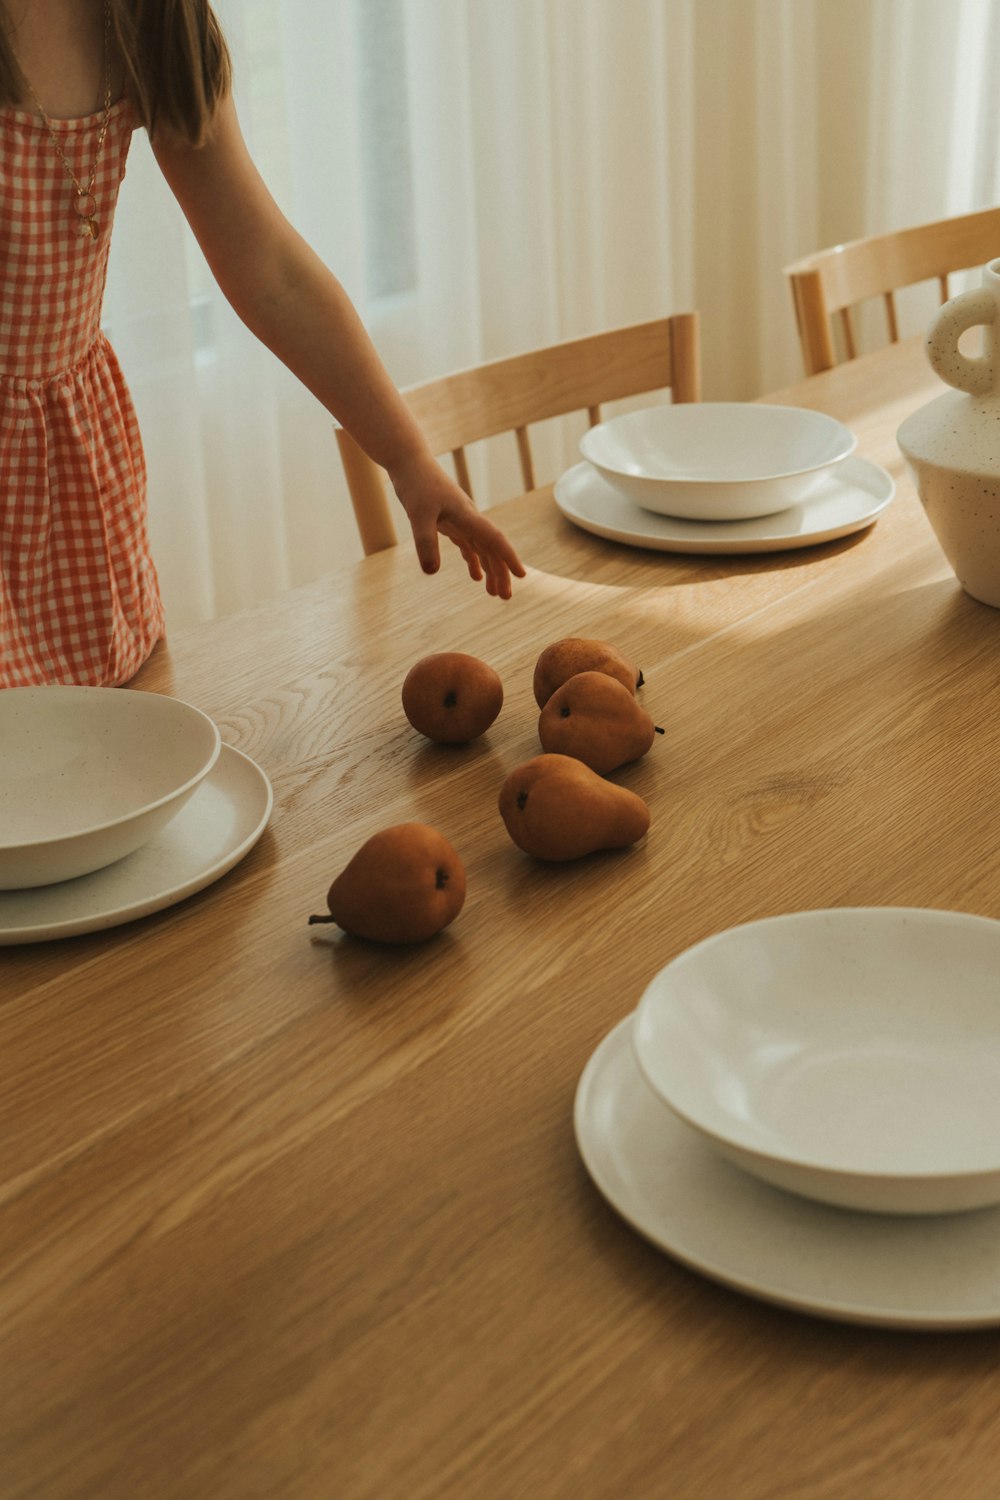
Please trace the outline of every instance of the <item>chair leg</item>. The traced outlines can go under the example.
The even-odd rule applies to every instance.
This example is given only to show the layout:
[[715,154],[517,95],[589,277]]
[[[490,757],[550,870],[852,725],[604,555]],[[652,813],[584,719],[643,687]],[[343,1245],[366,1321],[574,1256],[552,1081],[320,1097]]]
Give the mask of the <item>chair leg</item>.
[[339,425],[334,430],[363,549],[366,556],[396,545],[398,541],[387,498],[384,473]]
[[808,376],[835,367],[836,358],[820,273],[816,271],[805,271],[792,277],[792,285],[805,370]]

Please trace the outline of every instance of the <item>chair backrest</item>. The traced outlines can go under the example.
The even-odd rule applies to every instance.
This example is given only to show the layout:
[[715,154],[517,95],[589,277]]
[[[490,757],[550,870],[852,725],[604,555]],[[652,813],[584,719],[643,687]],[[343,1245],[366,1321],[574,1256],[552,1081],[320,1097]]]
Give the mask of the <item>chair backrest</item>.
[[[660,389],[669,389],[674,402],[700,400],[700,339],[697,313],[685,313],[570,341],[488,363],[407,388],[403,393],[436,456],[452,453],[458,483],[472,496],[465,448],[469,443],[504,433],[515,434],[525,491],[536,487],[528,427],[533,423],[584,410],[591,425],[601,420],[600,404]],[[385,474],[341,427],[334,429],[365,555],[395,545],[397,538],[388,501]]]
[[899,337],[895,292],[919,282],[937,280],[942,303],[950,297],[948,274],[980,266],[1000,255],[1000,207],[842,244],[816,253],[784,268],[784,273],[789,279],[806,374],[812,374],[832,367],[837,362],[833,333],[833,317],[839,322],[846,359],[857,357],[857,338],[852,310],[868,298],[883,298],[889,338],[894,343]]

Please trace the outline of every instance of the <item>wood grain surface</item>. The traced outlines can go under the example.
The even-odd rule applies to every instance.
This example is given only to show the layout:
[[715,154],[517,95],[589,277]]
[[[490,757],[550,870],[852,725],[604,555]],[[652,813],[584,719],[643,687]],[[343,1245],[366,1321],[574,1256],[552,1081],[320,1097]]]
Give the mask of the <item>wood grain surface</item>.
[[[929,1495],[994,1500],[1000,1409],[995,1333],[926,1335],[840,1326],[757,1303],[692,1274],[642,1241],[603,1203],[580,1164],[571,1131],[574,1087],[591,1052],[665,962],[695,941],[733,923],[798,908],[871,903],[947,907],[999,917],[1000,615],[962,593],[931,534],[894,444],[898,422],[935,391],[918,342],[884,349],[774,396],[839,414],[898,482],[897,500],[865,534],[776,556],[689,558],[629,549],[573,530],[543,489],[497,509],[530,572],[507,605],[479,595],[454,562],[428,580],[404,544],[252,610],[170,638],[135,684],[196,702],[273,780],[276,810],[260,845],[222,881],[166,912],[96,935],[0,951],[0,1494],[7,1500],[250,1500],[645,1500],[908,1500]],[[531,682],[535,657],[550,640],[579,633],[617,642],[644,669],[643,703],[666,730],[646,758],[613,776],[649,800],[652,828],[637,847],[559,867],[531,861],[508,840],[495,804],[505,774],[539,750]],[[353,851],[377,828],[415,818],[438,826],[467,863],[468,902],[451,929],[416,950],[386,951],[305,922]],[[456,749],[423,743],[401,715],[399,685],[417,657],[441,648],[474,652],[498,669],[507,693],[500,719],[480,742]]]

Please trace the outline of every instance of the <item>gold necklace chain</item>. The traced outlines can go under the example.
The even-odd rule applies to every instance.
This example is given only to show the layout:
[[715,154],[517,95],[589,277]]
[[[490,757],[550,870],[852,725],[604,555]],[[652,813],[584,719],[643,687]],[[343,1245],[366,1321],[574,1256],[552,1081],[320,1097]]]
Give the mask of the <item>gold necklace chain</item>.
[[103,119],[88,183],[85,187],[78,180],[60,142],[58,135],[22,67],[21,71],[28,94],[48,132],[56,151],[75,190],[74,211],[78,220],[78,232],[96,242],[101,228],[96,218],[97,202],[93,192],[109,126],[111,107],[110,18],[110,0],[104,0],[104,29],[103,42],[104,88]]

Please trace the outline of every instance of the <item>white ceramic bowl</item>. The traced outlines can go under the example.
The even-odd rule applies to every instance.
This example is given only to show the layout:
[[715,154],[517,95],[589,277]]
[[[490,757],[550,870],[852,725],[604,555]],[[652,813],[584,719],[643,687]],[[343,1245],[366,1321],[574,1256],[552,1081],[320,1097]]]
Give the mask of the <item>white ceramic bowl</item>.
[[640,1001],[633,1027],[633,1045],[640,1070],[656,1094],[728,1159],[765,1181],[807,1197],[854,1209],[899,1214],[939,1213],[977,1208],[1000,1202],[1000,922],[964,914],[904,908],[843,909],[803,912],[750,923],[715,935],[681,954],[654,977]]
[[100,869],[134,851],[166,825],[208,775],[219,754],[221,739],[216,725],[202,711],[170,697],[133,690],[54,686],[0,690],[0,889],[22,889],[55,883]]
[[622,495],[644,509],[672,516],[705,521],[736,521],[778,512],[804,501],[831,468],[853,454],[858,439],[847,427],[826,413],[765,403],[719,403],[662,405],[624,414],[590,428],[581,440],[580,451]]

